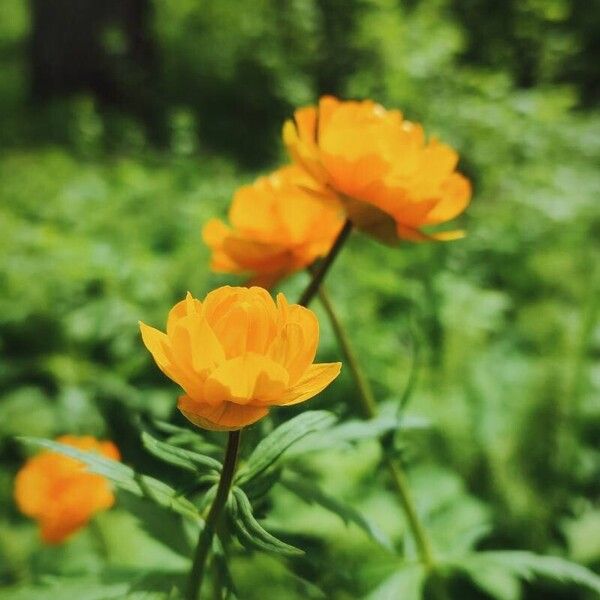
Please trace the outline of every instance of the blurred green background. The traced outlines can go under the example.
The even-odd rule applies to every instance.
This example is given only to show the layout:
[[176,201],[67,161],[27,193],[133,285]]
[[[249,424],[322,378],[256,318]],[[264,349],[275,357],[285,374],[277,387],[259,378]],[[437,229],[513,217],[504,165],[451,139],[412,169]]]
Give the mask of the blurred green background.
[[[83,581],[106,565],[131,571],[181,565],[179,558],[151,539],[123,502],[61,548],[40,548],[34,524],[19,516],[12,500],[12,478],[27,454],[14,435],[54,436],[68,431],[114,438],[129,463],[148,473],[158,468],[140,449],[132,415],[172,416],[177,389],[154,366],[139,339],[137,320],[163,325],[167,308],[189,289],[198,297],[233,278],[211,274],[199,231],[206,218],[225,214],[235,187],[285,160],[279,134],[283,119],[297,106],[313,102],[322,93],[376,100],[395,108],[459,150],[462,170],[473,180],[475,197],[463,221],[469,237],[451,244],[404,245],[394,251],[356,235],[333,269],[328,286],[381,401],[400,398],[415,361],[416,381],[407,411],[430,419],[432,427],[401,439],[419,505],[440,549],[481,526],[480,548],[516,548],[563,556],[592,568],[600,567],[599,453],[600,421],[600,171],[599,60],[600,2],[569,0],[247,0],[1,0],[0,19],[0,598],[43,598],[26,586],[61,574]],[[361,533],[320,509],[302,504],[277,487],[270,521],[310,546],[310,561],[292,569],[265,555],[242,556],[233,564],[242,599],[361,598],[381,580],[386,560]],[[398,540],[404,527],[395,501],[377,470],[377,444],[367,442],[350,451],[326,452],[304,465],[332,492],[362,510]],[[347,374],[310,405],[334,410],[343,417],[355,415],[353,385]],[[532,582],[523,589],[524,599],[588,598],[574,586]],[[324,317],[321,357],[334,360],[339,353]],[[455,598],[488,598],[467,581],[457,580]],[[307,281],[301,273],[283,286],[294,297]],[[73,598],[106,598],[87,594],[74,583]],[[64,586],[60,599],[72,598]]]

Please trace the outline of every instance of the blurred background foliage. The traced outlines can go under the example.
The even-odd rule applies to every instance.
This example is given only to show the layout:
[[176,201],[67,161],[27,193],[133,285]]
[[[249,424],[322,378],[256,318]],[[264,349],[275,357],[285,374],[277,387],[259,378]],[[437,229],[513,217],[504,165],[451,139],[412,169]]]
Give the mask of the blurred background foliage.
[[[463,221],[469,237],[456,243],[387,248],[356,235],[332,272],[328,285],[381,400],[399,401],[414,360],[417,377],[407,411],[430,419],[431,428],[402,436],[401,451],[411,471],[418,501],[438,547],[456,543],[477,525],[486,524],[479,548],[518,548],[563,556],[593,568],[600,568],[599,454],[600,394],[600,172],[599,62],[600,2],[569,0],[352,0],[120,0],[2,0],[0,14],[0,597],[28,598],[27,583],[60,574],[75,575],[73,598],[121,596],[85,596],[85,580],[105,563],[117,570],[177,568],[177,557],[151,538],[124,501],[61,549],[40,548],[34,526],[18,515],[12,501],[12,480],[26,453],[12,436],[87,433],[113,437],[128,461],[144,472],[161,472],[138,443],[133,414],[171,417],[177,390],[157,370],[139,341],[137,320],[162,325],[167,308],[188,290],[199,296],[232,279],[211,274],[198,230],[207,217],[225,214],[234,188],[285,159],[278,132],[295,106],[313,102],[321,93],[372,99],[396,108],[460,150],[462,170],[473,180],[476,198]],[[387,560],[360,531],[278,489],[270,521],[309,548],[309,560],[294,568],[266,556],[240,556],[233,567],[243,598],[359,598],[379,583]],[[377,469],[377,445],[365,442],[351,451],[325,452],[302,465],[338,496],[354,504],[397,540],[403,532],[402,518]],[[312,404],[348,416],[355,414],[353,385],[347,375]],[[570,586],[530,584],[524,598],[586,598]],[[322,358],[333,359],[339,354],[323,317]],[[486,598],[466,581],[456,581],[456,598]],[[283,286],[293,295],[306,283],[300,274]],[[498,582],[505,599],[518,598],[506,582]]]

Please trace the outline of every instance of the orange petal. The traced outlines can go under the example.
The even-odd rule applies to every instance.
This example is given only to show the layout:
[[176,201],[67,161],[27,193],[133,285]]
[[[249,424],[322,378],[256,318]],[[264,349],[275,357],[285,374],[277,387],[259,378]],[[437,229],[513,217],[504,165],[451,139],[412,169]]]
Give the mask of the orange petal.
[[201,310],[201,302],[198,300],[193,298],[190,292],[188,292],[185,299],[175,304],[169,312],[167,320],[167,335],[171,336],[173,330],[177,322],[182,318],[190,314],[199,313]]
[[286,392],[281,401],[276,403],[279,405],[288,405],[300,403],[314,396],[320,392],[326,387],[339,375],[341,368],[341,363],[330,363],[314,364],[310,366],[298,382]]
[[233,235],[224,240],[223,249],[230,259],[245,270],[252,271],[271,271],[284,269],[289,265],[291,257],[289,249],[285,244],[260,242],[254,239],[245,239],[237,235]]
[[306,308],[296,305],[287,305],[285,309],[286,313],[286,321],[277,337],[273,342],[269,350],[269,356],[284,367],[289,372],[289,384],[294,385],[313,362],[319,341],[319,325],[315,314]]
[[202,428],[219,431],[227,431],[240,429],[253,423],[267,415],[269,409],[266,407],[242,405],[236,404],[232,402],[225,402],[216,406],[195,402],[187,396],[181,396],[178,403],[178,407],[184,416],[194,424]]
[[214,249],[221,247],[225,238],[233,231],[224,223],[219,219],[213,218],[208,220],[202,229],[202,239],[208,246]]
[[406,240],[415,242],[436,241],[451,241],[463,238],[466,233],[462,230],[456,230],[428,233],[427,233],[398,224],[397,227],[397,232],[399,237]]
[[204,396],[212,404],[231,402],[243,405],[251,403],[269,404],[277,402],[284,394],[288,384],[288,373],[282,366],[263,356],[252,353],[247,353],[227,361],[218,367],[207,379],[204,386]]
[[278,225],[276,212],[274,206],[274,198],[267,178],[262,177],[253,184],[243,186],[237,190],[233,198],[229,212],[229,220],[235,229],[242,232],[252,232],[260,238],[261,234],[266,234],[268,239],[270,233],[277,230]]
[[463,212],[470,203],[471,195],[471,185],[468,179],[458,173],[453,173],[447,179],[442,186],[442,198],[431,210],[427,215],[425,224],[436,224],[451,220]]
[[199,399],[201,398],[201,381],[198,375],[193,371],[191,345],[187,334],[182,332],[175,335],[179,327],[175,327],[173,334],[177,341],[178,354],[174,353],[169,336],[141,322],[140,327],[144,343],[152,355],[157,365],[164,374],[184,389],[189,394]]
[[140,321],[140,327],[143,343],[150,352],[159,367],[167,376],[171,377],[168,371],[173,371],[173,365],[170,359],[170,341],[166,334]]
[[294,117],[299,137],[304,141],[308,141],[312,142],[316,139],[317,111],[313,106],[298,109],[294,113]]

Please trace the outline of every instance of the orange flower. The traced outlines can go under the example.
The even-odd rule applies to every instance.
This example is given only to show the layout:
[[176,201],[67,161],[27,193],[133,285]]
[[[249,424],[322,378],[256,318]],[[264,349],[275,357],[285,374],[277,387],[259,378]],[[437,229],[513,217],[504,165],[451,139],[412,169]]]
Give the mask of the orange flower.
[[189,295],[170,310],[166,334],[140,323],[143,341],[162,371],[183,388],[186,394],[179,398],[178,409],[195,425],[213,430],[236,430],[253,423],[266,415],[271,407],[300,403],[322,391],[340,372],[341,363],[313,364],[319,337],[319,324],[313,312],[298,305],[289,305],[282,293],[277,296],[277,306],[266,289],[256,287],[247,288],[224,286],[208,294],[203,303]]
[[253,283],[269,287],[282,277],[309,265],[317,258],[326,255],[343,225],[344,217],[342,207],[334,194],[323,189],[315,189],[315,182],[298,167],[290,165],[282,168],[268,176],[259,178],[252,184],[241,187],[236,193],[229,211],[230,228],[218,219],[211,219],[203,228],[203,239],[213,251],[211,267],[216,271],[235,273],[249,273],[254,275]]
[[394,241],[397,236],[414,241],[426,239],[452,239],[463,236],[460,231],[425,234],[421,227],[443,223],[459,215],[468,205],[471,195],[470,182],[455,170],[459,157],[452,148],[433,139],[426,143],[422,126],[404,120],[400,111],[386,109],[371,101],[340,101],[332,97],[321,97],[318,107],[308,107],[297,110],[293,120],[286,121],[283,131],[284,141],[293,159],[317,180],[336,192],[344,203],[349,217],[356,226],[385,241]]
[[[84,464],[78,460],[50,451],[45,451],[28,460],[18,473],[16,477],[14,494],[17,505],[22,513],[39,521],[42,540],[49,544],[59,543],[84,526],[95,513],[110,508],[114,502],[114,496],[108,481],[102,476],[87,472]],[[120,460],[119,451],[111,441],[99,441],[91,436],[76,436],[66,435],[60,437],[55,441],[86,451],[94,451],[114,460]]]

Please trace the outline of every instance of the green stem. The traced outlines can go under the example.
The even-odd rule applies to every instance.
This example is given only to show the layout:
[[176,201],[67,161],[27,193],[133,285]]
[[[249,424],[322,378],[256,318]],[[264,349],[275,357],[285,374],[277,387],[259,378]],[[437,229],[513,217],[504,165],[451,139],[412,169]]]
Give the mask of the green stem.
[[346,220],[343,227],[337,237],[330,251],[323,259],[313,273],[312,278],[309,284],[302,294],[297,303],[302,306],[308,306],[318,292],[321,284],[328,271],[352,230],[352,224],[350,220]]
[[195,552],[192,566],[189,576],[186,600],[198,600],[203,580],[206,562],[220,515],[227,502],[236,466],[241,434],[241,430],[228,432],[229,434],[223,467],[216,494],[199,537]]
[[[329,319],[340,346],[343,355],[356,383],[361,410],[364,418],[369,419],[376,417],[378,412],[374,395],[367,378],[362,369],[346,332],[336,313],[325,289],[322,285],[319,291],[319,299]],[[428,571],[432,570],[434,565],[433,555],[427,534],[417,514],[406,476],[401,466],[389,456],[383,444],[381,444],[384,459],[397,492],[410,529],[418,549],[421,560]]]

